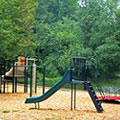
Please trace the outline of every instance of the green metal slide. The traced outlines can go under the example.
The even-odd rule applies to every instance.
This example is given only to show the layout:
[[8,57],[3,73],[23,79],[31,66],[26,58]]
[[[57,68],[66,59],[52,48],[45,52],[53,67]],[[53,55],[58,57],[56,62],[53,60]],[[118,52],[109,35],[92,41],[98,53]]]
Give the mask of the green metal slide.
[[70,82],[70,70],[68,69],[65,73],[62,79],[62,80],[57,83],[55,84],[57,85],[55,85],[44,94],[42,96],[27,98],[25,102],[26,103],[35,103],[43,101],[50,97],[52,95],[58,90],[65,84]]

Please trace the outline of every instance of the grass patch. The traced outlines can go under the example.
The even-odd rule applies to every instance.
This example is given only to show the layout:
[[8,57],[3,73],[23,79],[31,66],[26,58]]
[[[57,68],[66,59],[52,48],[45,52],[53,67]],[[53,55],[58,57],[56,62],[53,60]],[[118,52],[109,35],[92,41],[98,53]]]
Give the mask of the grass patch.
[[[104,87],[105,86],[111,86],[120,87],[120,79],[106,79],[108,80],[104,79],[102,80],[97,80],[97,84],[98,84]],[[90,80],[93,85],[96,85],[95,81]]]
[[[62,79],[62,77],[50,78],[47,77],[45,81],[45,86],[47,87],[51,87],[55,85],[57,83]],[[78,89],[83,90],[84,88],[85,87],[81,84],[77,84],[79,85],[76,85],[76,89]],[[64,85],[63,88],[70,89],[71,88],[71,84],[69,83],[68,83]],[[42,80],[38,80],[37,86],[38,85],[39,86],[43,86]]]
[[[98,85],[102,86],[100,87],[110,86],[114,86],[118,88],[120,88],[120,77],[115,78],[117,79],[105,79],[99,80],[101,79],[96,80]],[[62,76],[58,76],[60,77],[53,77],[49,78],[51,77],[46,77],[45,80],[45,86],[48,87],[52,87],[53,86],[62,79]],[[43,84],[42,79],[43,79],[42,75],[38,74],[37,81],[37,86],[43,86]],[[81,84],[77,84],[76,88],[80,90],[84,90],[84,86]],[[66,84],[62,87],[65,88],[70,89],[71,87],[71,85],[70,84]],[[92,80],[88,80],[91,82],[94,88],[95,86],[96,88],[96,82],[95,81],[91,79]],[[24,79],[19,79],[18,82],[24,84]],[[30,85],[30,77],[28,80],[28,84]]]

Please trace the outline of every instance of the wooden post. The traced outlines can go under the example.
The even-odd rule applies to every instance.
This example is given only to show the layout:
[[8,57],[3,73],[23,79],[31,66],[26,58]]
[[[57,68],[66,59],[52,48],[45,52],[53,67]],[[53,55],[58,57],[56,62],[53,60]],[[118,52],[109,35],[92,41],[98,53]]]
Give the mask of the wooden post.
[[32,93],[35,93],[36,83],[36,67],[35,60],[33,64],[32,75],[32,81],[33,79],[32,88]]

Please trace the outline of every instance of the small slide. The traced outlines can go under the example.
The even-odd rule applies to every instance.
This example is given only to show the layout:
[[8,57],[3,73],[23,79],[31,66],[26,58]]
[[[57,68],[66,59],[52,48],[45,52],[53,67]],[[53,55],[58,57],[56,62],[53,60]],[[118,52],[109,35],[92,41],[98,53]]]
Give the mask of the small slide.
[[[14,70],[15,73],[15,76],[20,77],[24,77],[25,63],[25,57],[20,57],[19,55],[18,60],[19,61],[15,62],[14,67],[15,72]],[[5,73],[5,76],[12,77],[13,77],[13,66],[9,71]],[[26,61],[26,65],[28,65],[28,61]],[[2,77],[4,78],[4,74]]]
[[44,94],[42,96],[27,98],[25,102],[26,103],[35,103],[43,101],[50,97],[52,95],[58,90],[65,84],[70,82],[70,70],[68,69],[65,73],[62,79],[62,80],[57,83],[55,84],[57,85],[55,85]]
[[[24,72],[25,66],[21,65],[18,65],[17,61],[15,64],[15,76],[20,77],[18,76],[23,77],[24,77]],[[8,77],[13,77],[13,66],[9,71],[5,73],[5,76]],[[1,76],[4,78],[4,75]]]

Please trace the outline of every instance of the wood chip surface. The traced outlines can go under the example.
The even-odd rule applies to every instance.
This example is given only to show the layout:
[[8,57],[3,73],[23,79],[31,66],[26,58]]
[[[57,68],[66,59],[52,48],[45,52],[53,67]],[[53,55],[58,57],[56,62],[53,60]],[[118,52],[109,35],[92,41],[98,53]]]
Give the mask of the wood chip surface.
[[[9,85],[8,93],[2,94],[0,94],[0,120],[120,120],[120,104],[113,104],[103,103],[102,105],[104,109],[103,113],[97,113],[95,108],[90,98],[88,93],[84,91],[77,91],[77,106],[76,110],[71,111],[70,109],[71,99],[71,91],[67,89],[61,89],[51,96],[51,97],[44,101],[40,103],[40,109],[34,109],[35,105],[33,104],[24,104],[25,99],[28,97],[29,97],[29,93],[24,94],[23,91],[23,86],[19,86],[18,89],[19,93],[16,93],[12,94],[11,91],[11,86]],[[38,87],[38,91],[37,95],[33,95],[33,96],[37,96],[41,95],[42,89]]]

